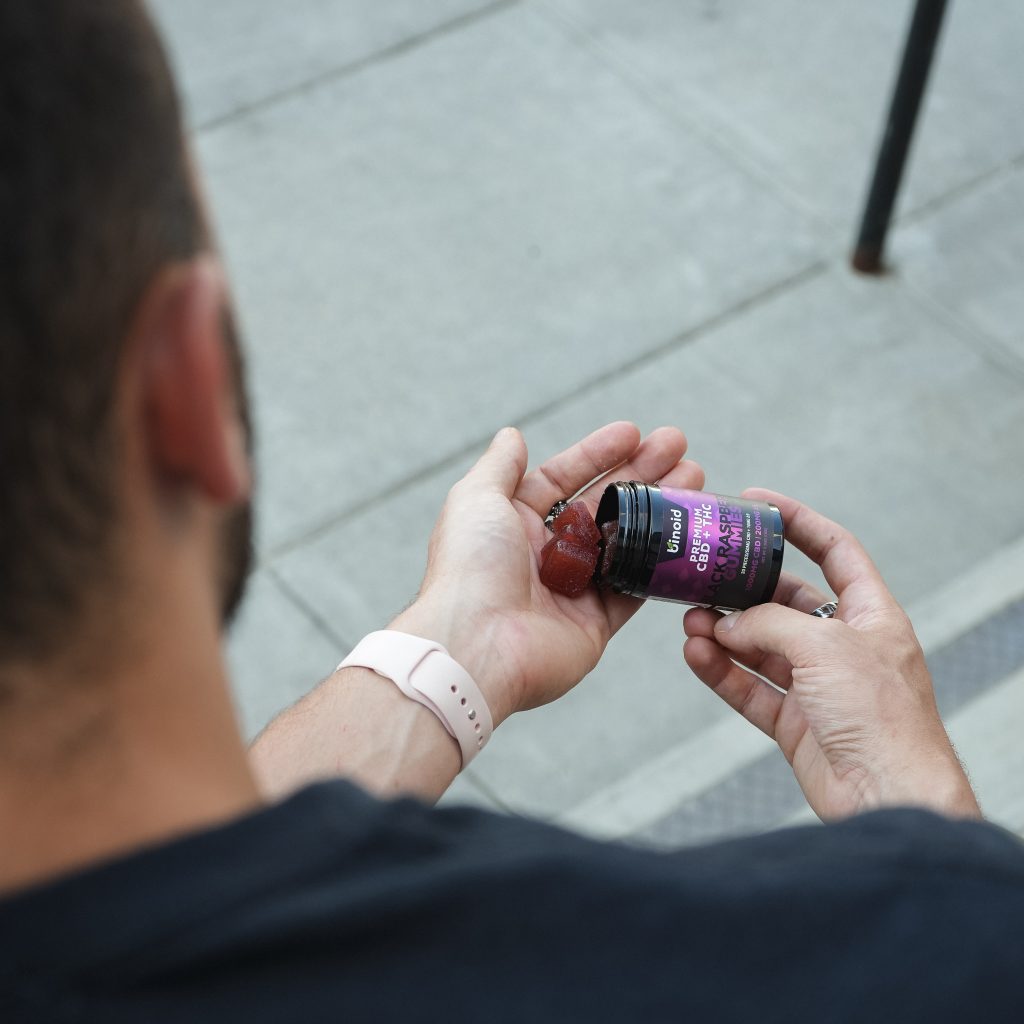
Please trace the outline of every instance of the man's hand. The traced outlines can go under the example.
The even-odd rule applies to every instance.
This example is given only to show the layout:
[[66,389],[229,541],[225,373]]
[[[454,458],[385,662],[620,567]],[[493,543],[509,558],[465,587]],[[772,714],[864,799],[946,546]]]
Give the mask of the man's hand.
[[452,488],[431,538],[427,569],[419,598],[391,627],[442,642],[477,681],[488,700],[496,724],[513,713],[547,703],[563,695],[596,665],[611,637],[642,604],[637,599],[593,589],[571,599],[546,588],[539,580],[539,551],[551,535],[542,521],[555,501],[587,488],[580,496],[594,513],[604,489],[613,480],[641,480],[700,490],[704,473],[694,462],[684,461],[686,438],[675,428],[660,428],[641,441],[638,429],[630,423],[615,423],[602,428],[525,476],[527,453],[522,436],[512,428],[501,431],[473,469]]
[[[642,441],[635,425],[617,422],[599,430],[524,477],[528,455],[521,434],[511,429],[500,432],[473,469],[451,490],[431,538],[426,574],[418,599],[391,624],[392,628],[441,642],[474,678],[487,699],[496,726],[514,712],[546,703],[564,694],[596,665],[608,641],[642,603],[636,599],[592,590],[573,600],[550,591],[539,582],[538,556],[549,535],[542,521],[554,502],[586,488],[583,497],[593,512],[608,481],[626,479],[663,482],[677,487],[701,488],[704,471],[683,458],[687,441],[677,429],[661,428]],[[367,669],[349,668],[337,671],[292,708],[278,716],[252,746],[251,761],[264,794],[278,798],[316,779],[344,776],[385,797],[411,793],[431,802],[444,792],[460,769],[461,753],[436,716]]]
[[693,609],[685,616],[685,659],[696,675],[733,708],[776,741],[790,763],[811,807],[825,820],[880,806],[919,805],[952,815],[980,816],[979,808],[939,716],[928,669],[912,627],[859,542],[841,527],[792,499],[767,491],[749,490],[745,496],[778,504],[786,523],[787,539],[818,564],[838,597],[837,617],[826,621],[806,614],[829,599],[814,587],[783,573],[773,603],[725,616],[706,609]]

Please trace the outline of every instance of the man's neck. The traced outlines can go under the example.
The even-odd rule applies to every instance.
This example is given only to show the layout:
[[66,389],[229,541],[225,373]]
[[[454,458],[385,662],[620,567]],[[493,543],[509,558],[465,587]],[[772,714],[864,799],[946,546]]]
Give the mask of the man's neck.
[[260,799],[237,727],[215,637],[166,659],[156,656],[140,659],[108,679],[42,678],[22,681],[16,690],[35,694],[0,710],[0,895],[239,816],[259,807]]

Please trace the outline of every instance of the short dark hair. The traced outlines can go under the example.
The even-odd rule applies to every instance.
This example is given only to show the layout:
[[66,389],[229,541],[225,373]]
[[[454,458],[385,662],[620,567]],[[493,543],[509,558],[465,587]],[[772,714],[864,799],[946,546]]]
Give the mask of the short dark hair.
[[168,60],[142,0],[15,0],[0,7],[0,661],[45,656],[74,622],[88,592],[110,576],[116,509],[114,498],[117,441],[113,427],[115,380],[125,337],[143,292],[165,264],[191,257],[206,246],[206,234],[184,141],[181,112]]

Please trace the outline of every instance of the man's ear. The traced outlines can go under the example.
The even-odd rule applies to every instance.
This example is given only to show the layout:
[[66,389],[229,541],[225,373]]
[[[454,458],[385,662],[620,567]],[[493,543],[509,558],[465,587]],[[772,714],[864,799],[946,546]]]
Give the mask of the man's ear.
[[143,301],[134,327],[141,406],[145,435],[145,455],[154,477],[169,489],[190,488],[215,504],[234,505],[250,497],[251,477],[246,440],[232,368],[232,355],[226,347],[231,341],[224,337],[224,313],[228,300],[224,276],[215,258],[205,255],[186,263],[169,266],[154,280]]

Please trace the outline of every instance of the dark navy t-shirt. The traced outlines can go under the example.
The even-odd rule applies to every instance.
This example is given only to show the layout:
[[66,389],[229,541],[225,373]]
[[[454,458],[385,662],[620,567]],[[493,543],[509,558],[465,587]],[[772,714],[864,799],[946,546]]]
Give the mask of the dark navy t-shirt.
[[1024,1021],[1024,850],[1015,838],[987,824],[955,823],[918,811],[875,812],[834,826],[798,829],[667,854],[591,842],[537,823],[461,809],[433,810],[412,801],[383,803],[342,782],[320,784],[254,815],[0,901],[0,1021],[160,1022],[487,1022],[586,1021],[643,1022]]

